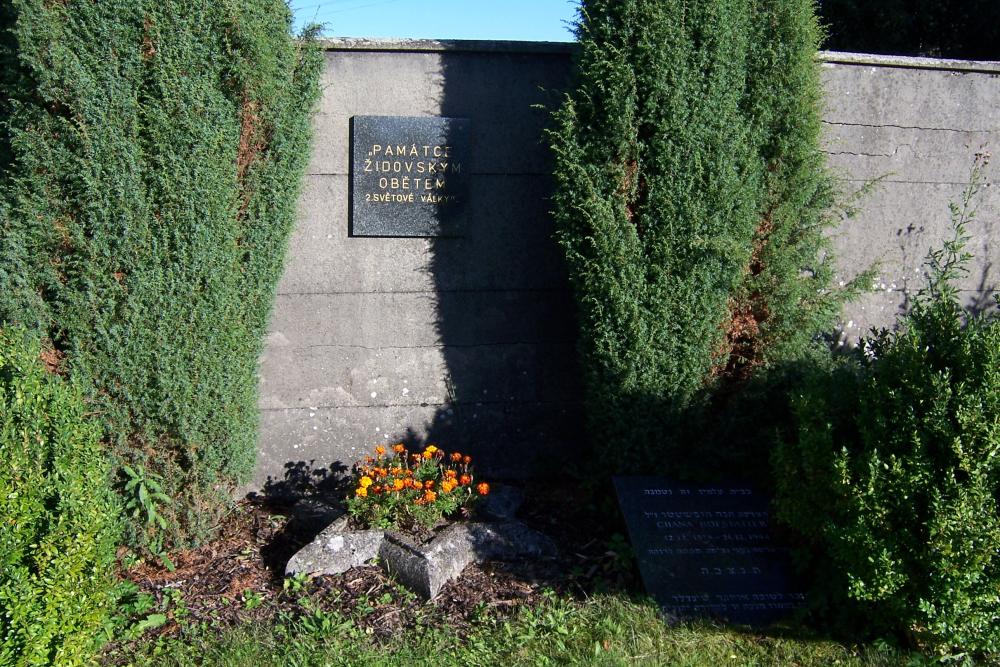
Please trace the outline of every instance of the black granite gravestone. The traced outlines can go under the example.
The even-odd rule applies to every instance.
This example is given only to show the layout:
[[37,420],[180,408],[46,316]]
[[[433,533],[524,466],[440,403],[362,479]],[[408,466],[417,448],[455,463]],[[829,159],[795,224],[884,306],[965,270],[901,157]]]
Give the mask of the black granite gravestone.
[[469,194],[470,140],[469,120],[464,119],[431,117],[354,116],[351,129],[352,152],[351,175],[351,236],[407,237],[461,236],[467,215]]
[[620,506],[624,515],[645,587],[668,616],[683,618],[711,618],[755,626],[769,625],[805,604],[805,596],[793,577],[789,551],[775,535],[772,525],[768,499],[746,485],[699,486],[679,483],[656,477],[616,477],[615,484]]

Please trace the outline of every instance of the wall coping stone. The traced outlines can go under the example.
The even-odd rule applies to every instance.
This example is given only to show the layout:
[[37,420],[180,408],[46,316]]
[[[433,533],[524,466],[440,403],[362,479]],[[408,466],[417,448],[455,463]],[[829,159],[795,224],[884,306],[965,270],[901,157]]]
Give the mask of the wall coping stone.
[[[577,52],[578,46],[576,42],[492,40],[447,40],[337,37],[320,40],[321,47],[327,51],[396,52],[464,52],[553,55],[558,56],[568,56]],[[1000,61],[978,61],[827,51],[819,51],[819,61],[828,64],[938,70],[1000,74]]]
[[549,55],[571,55],[579,49],[576,42],[513,41],[489,40],[440,40],[418,39],[338,37],[318,40],[322,48],[327,51],[366,51],[370,52],[387,51],[414,52],[470,52]]

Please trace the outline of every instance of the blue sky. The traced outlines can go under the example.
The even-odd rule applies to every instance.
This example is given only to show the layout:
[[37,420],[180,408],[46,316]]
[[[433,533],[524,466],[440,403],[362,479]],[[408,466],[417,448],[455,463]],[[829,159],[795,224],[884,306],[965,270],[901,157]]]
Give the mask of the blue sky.
[[558,41],[573,41],[567,23],[575,19],[578,0],[292,0],[290,4],[295,14],[297,29],[305,23],[316,22],[325,25],[324,36],[378,37]]

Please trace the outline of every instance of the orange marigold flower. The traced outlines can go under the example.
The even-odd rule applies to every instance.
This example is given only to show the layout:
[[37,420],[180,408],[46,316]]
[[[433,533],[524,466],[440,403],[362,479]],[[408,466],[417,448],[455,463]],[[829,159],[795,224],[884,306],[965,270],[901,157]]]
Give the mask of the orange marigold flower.
[[462,459],[462,454],[459,452],[453,452],[450,457],[451,461],[456,462],[456,463],[461,461]]
[[459,479],[459,483],[464,486],[471,484],[472,480],[471,476],[467,474],[463,474]]
[[363,487],[358,487],[355,491],[356,496],[359,497],[367,497],[367,488]]
[[472,458],[471,456],[467,455],[466,454],[463,458],[463,462],[467,465],[471,464]]
[[386,450],[383,446],[376,446],[374,450],[377,456],[381,457],[385,454]]
[[458,484],[452,480],[446,480],[442,483],[441,488],[444,493],[450,493],[455,487]]
[[393,480],[393,486],[394,490],[398,491],[402,490],[405,486],[404,480],[398,478]]
[[383,490],[382,486],[378,485],[372,487],[372,490],[373,494],[377,495],[381,494],[382,490]]
[[359,485],[363,488],[367,488],[373,484],[372,478],[367,476],[363,476],[359,481]]
[[435,483],[434,480],[426,480],[424,483],[424,488],[428,489],[432,489],[433,488]]
[[393,446],[393,451],[398,454],[405,452],[405,446],[401,443],[400,443]]
[[408,477],[412,477],[413,475],[413,471],[408,469],[408,470],[405,471],[405,475]]
[[448,479],[452,479],[456,478],[457,474],[458,473],[454,470],[452,469],[448,469],[444,471],[444,477]]
[[484,482],[481,483],[476,486],[478,493],[483,496],[488,495],[490,488],[488,484]]
[[375,459],[374,458],[370,456],[366,456],[365,458],[365,462],[368,464],[370,464],[374,463]]
[[434,456],[433,452],[427,451],[425,451],[422,456],[424,457],[422,458],[428,460],[430,459]]
[[421,460],[421,456],[419,453],[411,454],[411,458],[415,463],[419,463]]
[[400,467],[392,467],[390,471],[392,475],[397,476],[398,476],[403,473],[401,472],[404,470]]
[[423,499],[427,502],[433,502],[437,499],[437,495],[434,491],[428,490],[424,494]]

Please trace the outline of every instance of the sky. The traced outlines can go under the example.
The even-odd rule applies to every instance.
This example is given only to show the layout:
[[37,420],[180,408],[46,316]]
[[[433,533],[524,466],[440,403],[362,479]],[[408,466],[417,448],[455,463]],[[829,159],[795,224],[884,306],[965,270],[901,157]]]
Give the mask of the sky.
[[574,41],[568,24],[575,19],[578,0],[291,0],[296,29],[313,22],[324,24],[324,37],[376,37],[550,41]]

